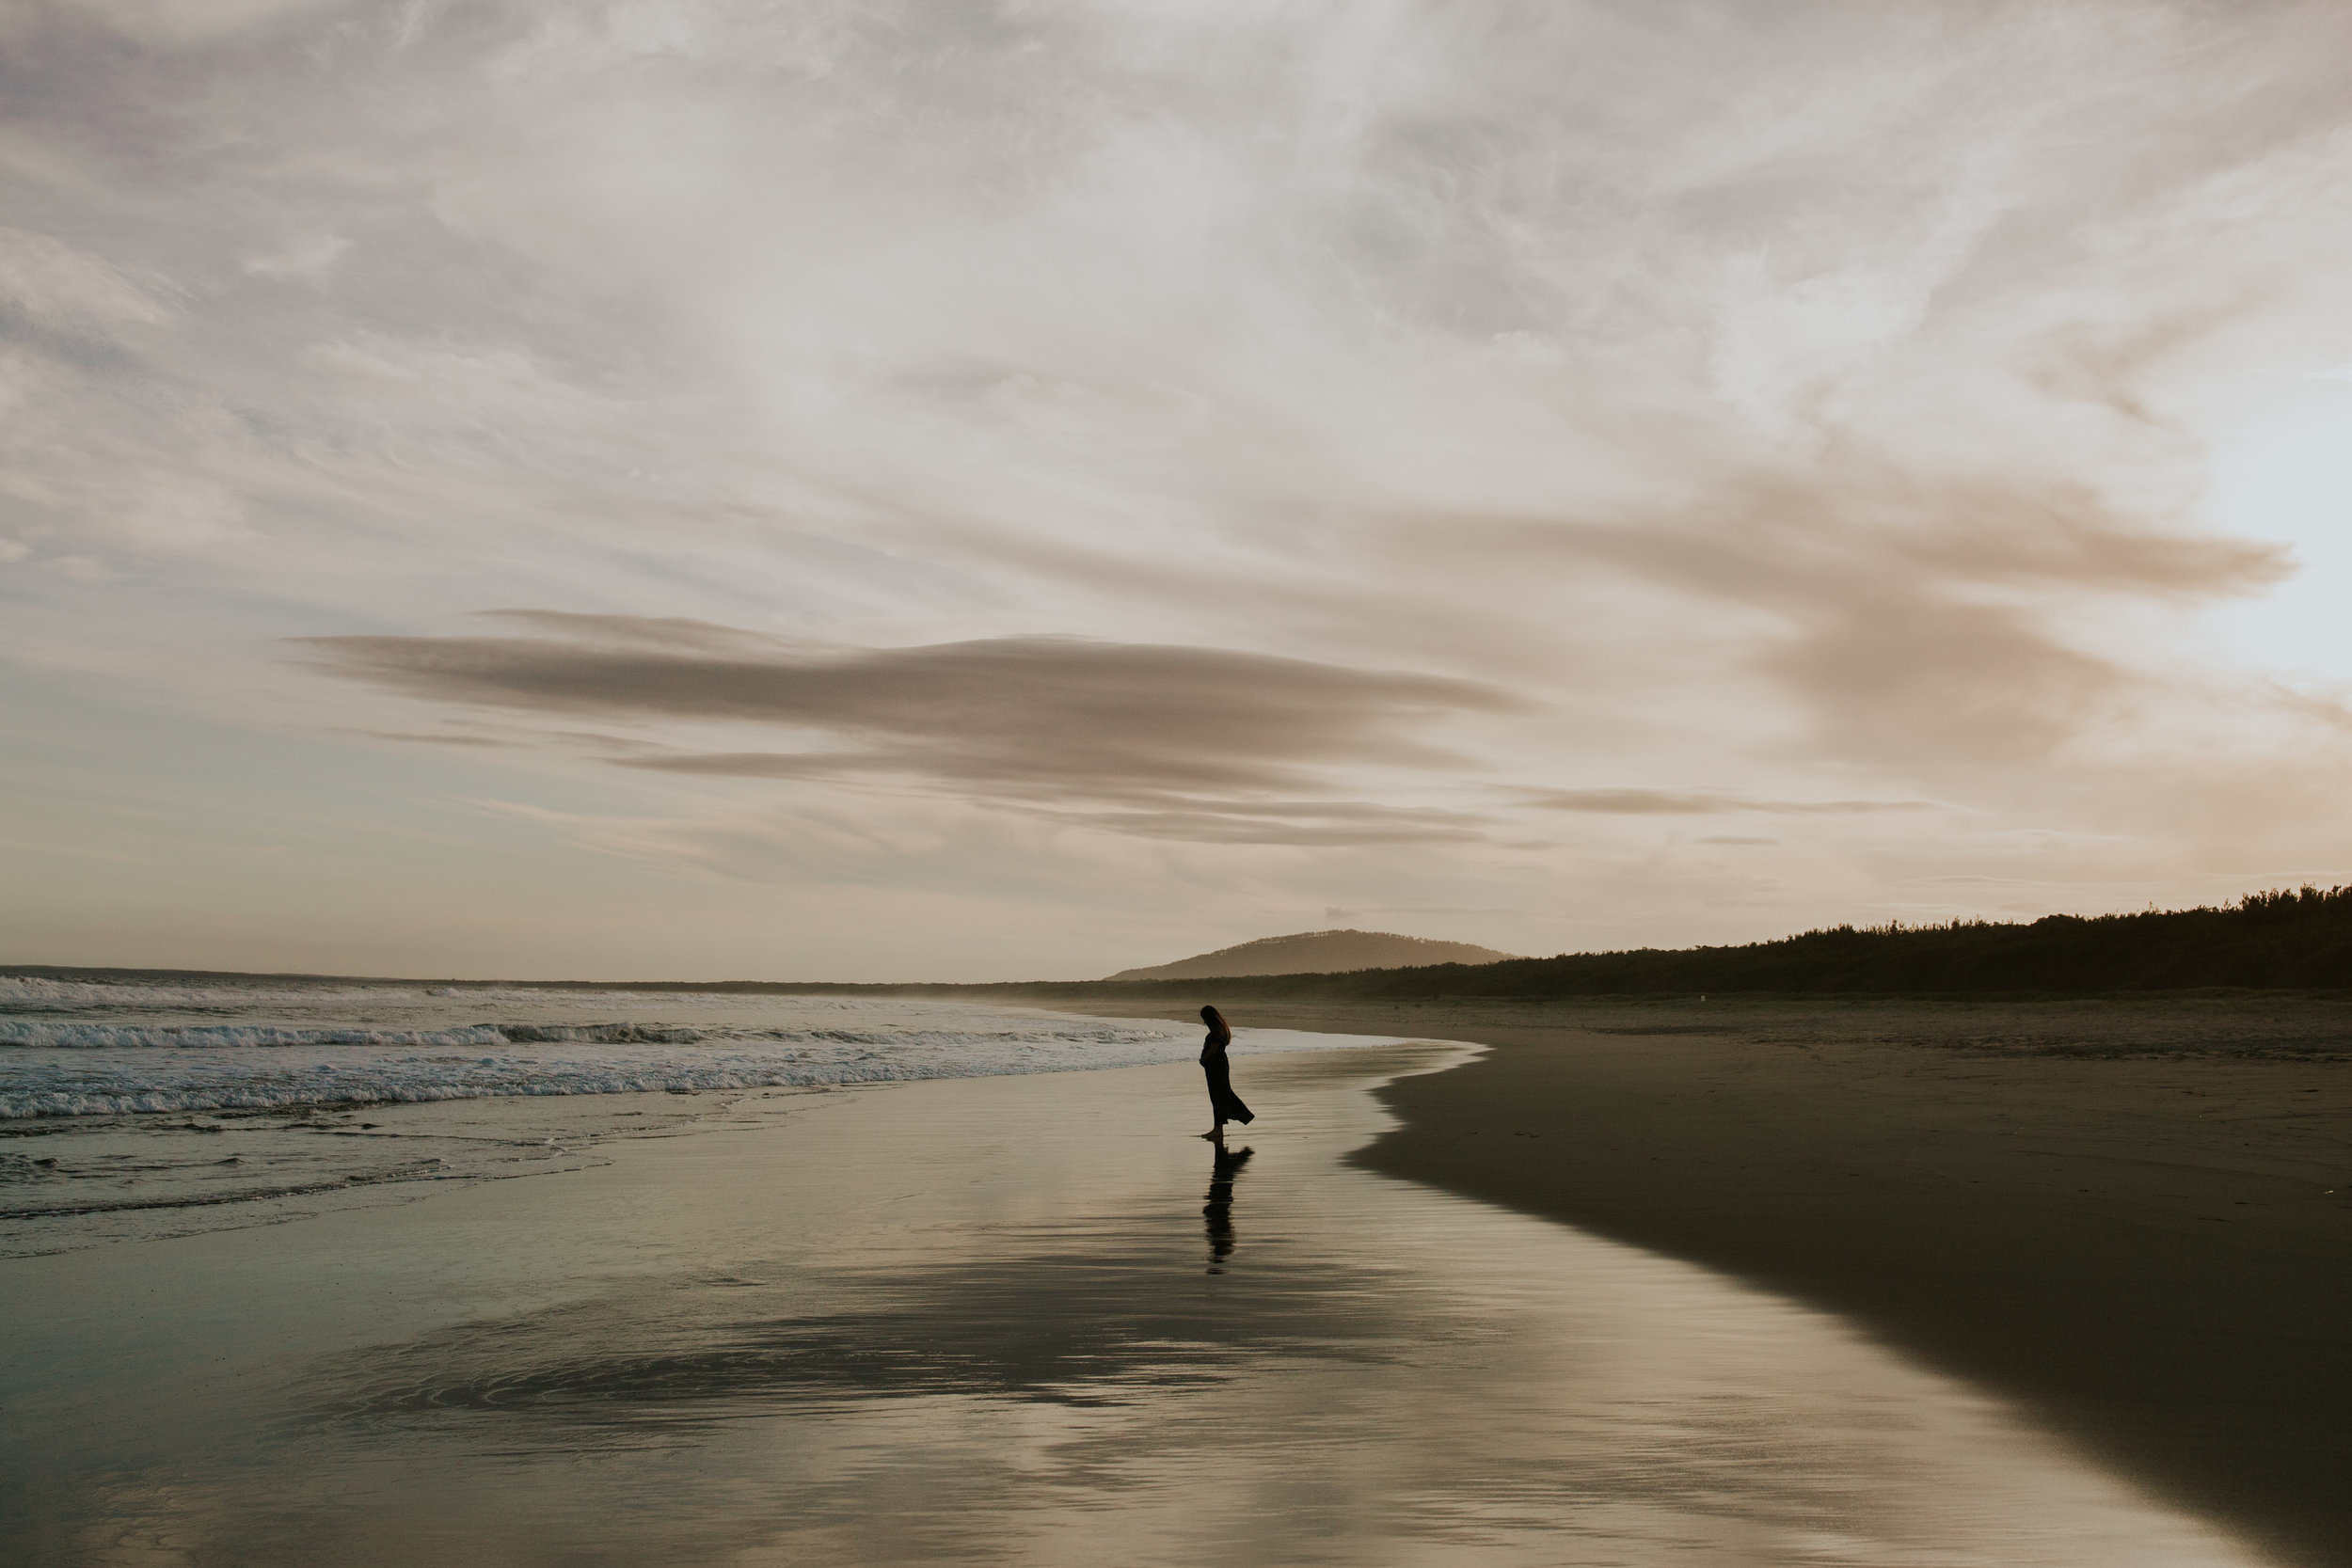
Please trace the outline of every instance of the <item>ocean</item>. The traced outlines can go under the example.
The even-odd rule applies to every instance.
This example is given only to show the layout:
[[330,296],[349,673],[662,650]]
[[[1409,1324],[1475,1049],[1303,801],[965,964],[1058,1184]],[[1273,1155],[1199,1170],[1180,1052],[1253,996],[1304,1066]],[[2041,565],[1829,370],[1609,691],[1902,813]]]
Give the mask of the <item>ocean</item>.
[[[745,1115],[744,1101],[876,1083],[1110,1069],[1188,1060],[1199,1049],[1200,1026],[1154,1020],[1106,1020],[949,1001],[300,981],[95,981],[0,975],[0,1257],[260,1223],[357,1202],[417,1196],[406,1187],[579,1168],[617,1138],[671,1135]],[[1353,1036],[1241,1030],[1236,1055],[1376,1044]],[[529,1117],[468,1112],[462,1102],[519,1098],[554,1101]],[[389,1107],[437,1105],[442,1114],[387,1118]],[[658,1111],[634,1096],[665,1094]]]

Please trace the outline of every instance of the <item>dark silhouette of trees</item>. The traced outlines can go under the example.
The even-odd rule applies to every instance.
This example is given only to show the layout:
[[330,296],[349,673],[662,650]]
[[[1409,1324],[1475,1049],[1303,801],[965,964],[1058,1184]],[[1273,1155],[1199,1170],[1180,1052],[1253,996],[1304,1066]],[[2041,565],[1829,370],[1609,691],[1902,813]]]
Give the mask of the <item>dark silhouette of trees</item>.
[[[1217,980],[1220,995],[1406,1000],[1437,997],[1538,998],[1586,995],[1737,993],[1985,995],[2074,994],[2200,989],[2332,990],[2352,988],[2352,887],[2306,888],[2254,893],[2226,906],[2086,917],[2055,913],[2026,924],[1968,920],[1941,924],[1833,927],[1745,945],[1571,954],[1492,963]],[[1129,994],[1155,994],[1161,987],[1151,983],[1117,988]]]

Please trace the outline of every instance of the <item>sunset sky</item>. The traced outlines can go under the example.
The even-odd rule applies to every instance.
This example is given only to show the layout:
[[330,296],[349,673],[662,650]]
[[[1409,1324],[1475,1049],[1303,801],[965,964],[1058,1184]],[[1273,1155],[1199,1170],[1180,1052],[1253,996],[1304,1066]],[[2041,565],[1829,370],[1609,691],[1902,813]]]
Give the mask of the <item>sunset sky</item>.
[[0,0],[0,961],[557,977],[966,979],[1089,976],[1280,932],[1355,925],[1533,953],[1761,939],[1818,925],[2144,909],[2352,875],[2352,11],[2325,4],[1074,1]]

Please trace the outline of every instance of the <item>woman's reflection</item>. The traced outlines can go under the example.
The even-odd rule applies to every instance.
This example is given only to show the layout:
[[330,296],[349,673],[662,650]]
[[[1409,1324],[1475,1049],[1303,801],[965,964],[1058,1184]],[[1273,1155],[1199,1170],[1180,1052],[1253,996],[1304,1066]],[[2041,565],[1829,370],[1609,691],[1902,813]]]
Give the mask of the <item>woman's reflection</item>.
[[1231,1255],[1234,1246],[1232,1214],[1233,1180],[1254,1152],[1249,1147],[1231,1151],[1220,1145],[1215,1150],[1212,1177],[1202,1212],[1211,1253],[1207,1273],[1221,1274],[1223,1260]]

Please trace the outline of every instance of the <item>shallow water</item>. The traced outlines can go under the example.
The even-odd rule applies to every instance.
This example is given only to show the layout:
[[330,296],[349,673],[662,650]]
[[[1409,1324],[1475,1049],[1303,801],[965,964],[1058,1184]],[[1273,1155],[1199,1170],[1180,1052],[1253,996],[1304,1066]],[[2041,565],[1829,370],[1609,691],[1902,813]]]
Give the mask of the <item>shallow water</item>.
[[1223,1158],[1194,1137],[1198,1069],[1159,1068],[739,1098],[682,1135],[616,1144],[600,1167],[281,1226],[0,1262],[9,1321],[6,1511],[22,1560],[87,1563],[1329,1563],[2226,1565],[2260,1560],[2221,1533],[2100,1472],[1981,1394],[1910,1366],[1839,1323],[1685,1265],[1349,1167],[1343,1158],[1386,1122],[1368,1085],[1457,1057],[1461,1047],[1415,1046],[1253,1060],[1237,1076],[1262,1118]]
[[[1101,1019],[952,1001],[337,982],[81,981],[0,974],[0,1257],[191,1233],[421,1196],[417,1189],[581,1167],[615,1141],[687,1132],[728,1101],[697,1091],[1056,1072],[1187,1060],[1199,1050],[1200,1026],[1159,1020]],[[1358,1047],[1362,1037],[1245,1029],[1234,1053]],[[485,1111],[465,1102],[505,1098],[551,1101],[542,1109]],[[385,1106],[437,1104],[441,1112],[385,1117]]]
[[[0,974],[0,1119],[167,1112],[271,1111],[310,1106],[835,1084],[1064,1070],[1183,1060],[1196,1049],[1199,1027],[1156,1020],[1104,1019],[932,999],[418,985],[401,982],[182,980],[91,982]],[[1282,1049],[1318,1049],[1326,1037],[1293,1034]]]

